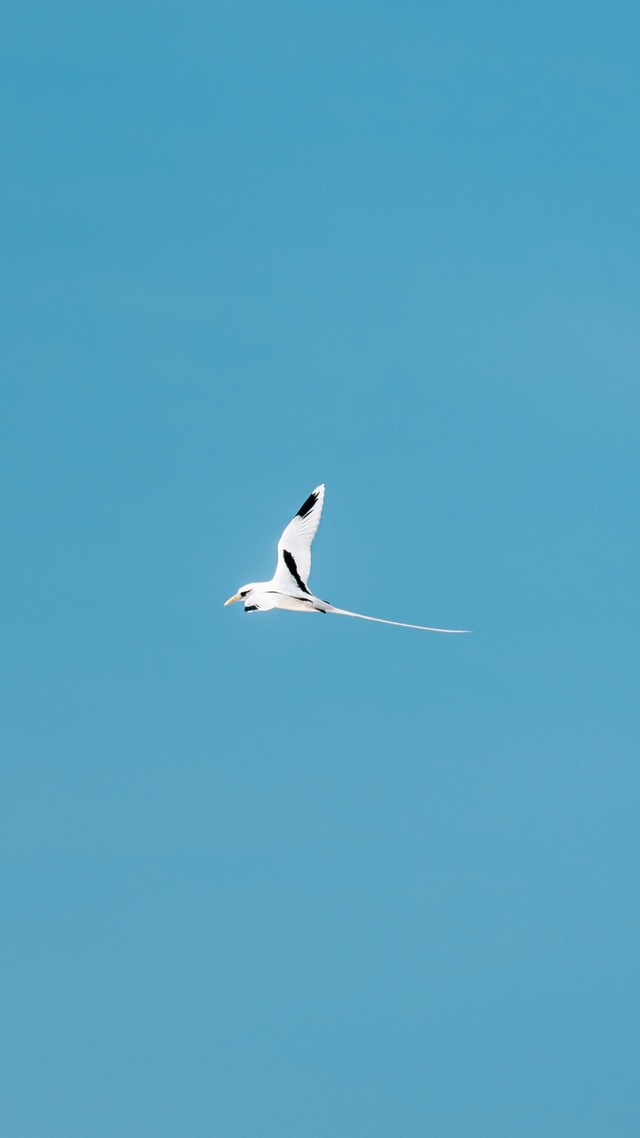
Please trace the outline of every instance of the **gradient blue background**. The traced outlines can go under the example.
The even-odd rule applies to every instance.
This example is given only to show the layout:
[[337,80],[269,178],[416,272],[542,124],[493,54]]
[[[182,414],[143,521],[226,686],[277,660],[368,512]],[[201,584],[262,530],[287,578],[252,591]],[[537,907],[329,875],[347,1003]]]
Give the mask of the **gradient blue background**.
[[[629,1138],[640,1134],[640,994],[638,700],[639,22],[635,3],[349,3],[5,2],[1,19],[3,310],[0,474],[2,657],[0,1132],[7,1138]],[[313,587],[335,604],[388,618],[475,629],[474,637],[441,637],[336,618],[247,615],[221,604],[242,582],[271,576],[279,532],[317,482],[327,482],[325,513],[314,548]]]

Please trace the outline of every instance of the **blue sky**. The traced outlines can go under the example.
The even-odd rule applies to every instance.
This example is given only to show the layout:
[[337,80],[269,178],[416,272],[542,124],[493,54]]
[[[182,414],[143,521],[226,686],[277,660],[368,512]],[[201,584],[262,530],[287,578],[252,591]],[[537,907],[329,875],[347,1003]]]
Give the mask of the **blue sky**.
[[[3,309],[0,476],[2,668],[0,831],[3,911],[0,1130],[10,1138],[515,1138],[635,1138],[640,1124],[638,946],[638,292],[638,10],[629,3],[194,3],[7,3],[1,16]],[[393,619],[474,629],[473,637],[446,638],[352,621],[271,613],[258,618],[221,604],[242,583],[271,575],[280,530],[319,481],[328,485],[324,516],[314,547],[313,588],[337,605]]]

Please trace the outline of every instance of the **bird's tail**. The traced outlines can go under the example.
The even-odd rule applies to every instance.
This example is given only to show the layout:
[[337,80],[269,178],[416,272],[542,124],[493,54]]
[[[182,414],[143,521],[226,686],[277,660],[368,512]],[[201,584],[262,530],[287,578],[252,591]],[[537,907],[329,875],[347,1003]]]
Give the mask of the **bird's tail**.
[[467,634],[473,630],[451,629],[438,628],[388,620],[360,614],[339,608],[326,603],[326,607],[325,611],[332,613],[385,624],[440,633],[455,634]]

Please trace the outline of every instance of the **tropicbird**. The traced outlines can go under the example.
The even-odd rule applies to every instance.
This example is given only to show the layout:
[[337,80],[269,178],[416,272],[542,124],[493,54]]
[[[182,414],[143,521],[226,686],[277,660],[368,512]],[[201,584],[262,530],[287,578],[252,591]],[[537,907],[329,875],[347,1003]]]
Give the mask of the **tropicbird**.
[[318,528],[323,506],[325,487],[322,483],[307,498],[293,519],[286,527],[278,543],[278,559],[275,573],[271,581],[246,584],[225,602],[225,606],[243,600],[245,612],[265,611],[276,608],[297,611],[331,613],[403,627],[442,633],[457,634],[465,633],[471,630],[435,628],[382,619],[338,608],[312,594],[307,586],[311,565],[311,544]]

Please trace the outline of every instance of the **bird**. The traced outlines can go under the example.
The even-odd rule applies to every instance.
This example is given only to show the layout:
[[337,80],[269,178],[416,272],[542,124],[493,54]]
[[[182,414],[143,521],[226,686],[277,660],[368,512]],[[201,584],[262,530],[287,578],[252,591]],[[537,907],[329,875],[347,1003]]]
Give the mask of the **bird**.
[[446,629],[388,620],[353,612],[336,607],[314,595],[308,587],[311,564],[311,544],[318,528],[323,508],[325,486],[321,483],[306,499],[291,522],[287,525],[278,543],[278,556],[275,574],[270,581],[245,584],[223,604],[226,606],[238,602],[244,602],[245,613],[269,611],[276,608],[301,612],[331,613],[401,627],[448,634],[463,634],[471,631],[466,629]]

